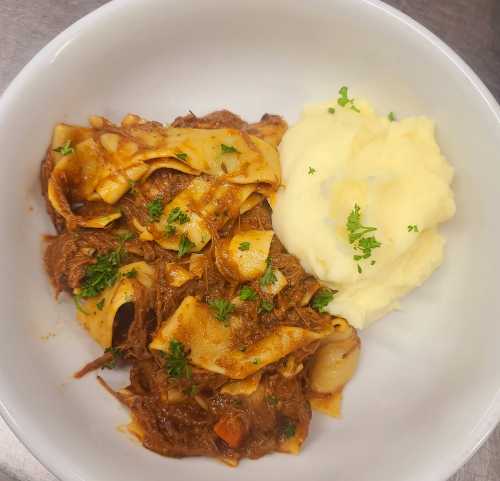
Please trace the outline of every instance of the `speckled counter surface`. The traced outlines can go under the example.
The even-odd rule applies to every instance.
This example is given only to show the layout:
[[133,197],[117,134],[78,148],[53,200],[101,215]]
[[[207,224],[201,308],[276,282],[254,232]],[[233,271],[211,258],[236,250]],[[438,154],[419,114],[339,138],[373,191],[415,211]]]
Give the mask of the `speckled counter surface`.
[[[462,55],[500,101],[500,0],[385,0],[390,4],[399,8],[428,27]],[[106,2],[102,0],[0,0],[0,93],[39,49],[73,22]],[[9,430],[0,418],[0,481],[58,481],[43,466],[34,459]],[[476,454],[450,481],[500,481],[500,425]]]

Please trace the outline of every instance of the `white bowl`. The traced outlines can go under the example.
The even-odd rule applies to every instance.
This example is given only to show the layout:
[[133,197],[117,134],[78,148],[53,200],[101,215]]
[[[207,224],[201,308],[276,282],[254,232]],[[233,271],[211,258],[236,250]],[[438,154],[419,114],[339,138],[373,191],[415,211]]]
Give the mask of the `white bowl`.
[[[408,17],[375,0],[267,0],[206,2],[202,0],[124,0],[107,5],[73,25],[42,50],[12,83],[0,102],[0,150],[3,160],[0,190],[2,273],[1,282],[0,412],[21,440],[62,480],[157,481],[166,479],[251,480],[274,473],[289,481],[302,479],[349,481],[430,481],[446,479],[474,451],[500,418],[500,314],[498,233],[500,109],[476,75],[443,43]],[[404,310],[392,315],[362,334],[364,350],[359,372],[346,391],[343,420],[337,421],[315,414],[309,438],[300,456],[272,455],[255,462],[245,461],[235,471],[209,459],[169,460],[145,450],[115,429],[128,420],[128,413],[97,384],[93,376],[74,382],[72,373],[101,351],[75,322],[75,308],[67,299],[56,305],[42,267],[40,235],[51,231],[38,186],[38,168],[55,121],[84,122],[90,114],[101,114],[116,120],[129,111],[166,122],[189,109],[201,114],[224,106],[255,121],[263,112],[282,113],[292,122],[305,102],[331,98],[344,83],[354,95],[371,99],[382,114],[394,110],[398,115],[427,114],[437,121],[439,142],[456,170],[457,216],[445,230],[449,242],[444,267],[403,303]]]

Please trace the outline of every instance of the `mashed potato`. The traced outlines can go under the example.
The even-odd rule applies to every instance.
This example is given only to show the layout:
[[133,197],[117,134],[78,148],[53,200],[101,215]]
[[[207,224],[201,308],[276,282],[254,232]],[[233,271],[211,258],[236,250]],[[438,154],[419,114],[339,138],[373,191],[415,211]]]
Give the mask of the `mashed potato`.
[[[299,258],[304,268],[338,293],[327,307],[329,313],[345,317],[354,327],[363,328],[398,306],[399,298],[426,280],[442,261],[444,242],[436,227],[454,215],[455,205],[451,187],[453,169],[441,154],[435,139],[433,122],[425,117],[412,118],[391,122],[388,118],[376,116],[369,104],[355,102],[359,113],[348,105],[342,108],[333,101],[307,107],[298,123],[287,131],[280,147],[284,186],[278,193],[273,213],[273,228],[288,250]],[[364,254],[350,240],[346,222],[357,204],[359,208],[361,225],[376,228],[363,237],[374,237],[379,246],[369,249],[369,257],[355,260],[354,256]]]

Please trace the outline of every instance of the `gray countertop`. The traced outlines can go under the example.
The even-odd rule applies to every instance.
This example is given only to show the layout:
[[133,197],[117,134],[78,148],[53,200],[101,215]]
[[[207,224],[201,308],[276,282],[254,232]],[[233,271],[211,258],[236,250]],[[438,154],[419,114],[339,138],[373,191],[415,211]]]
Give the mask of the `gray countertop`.
[[[500,100],[500,0],[386,0],[428,27],[460,53],[485,82],[495,96]],[[50,40],[73,22],[106,2],[102,0],[0,0],[0,92],[2,92],[23,66]],[[58,481],[41,464],[37,462],[19,442],[0,418],[0,481],[10,481],[8,477],[21,481]],[[500,425],[478,452],[450,481],[500,481]]]

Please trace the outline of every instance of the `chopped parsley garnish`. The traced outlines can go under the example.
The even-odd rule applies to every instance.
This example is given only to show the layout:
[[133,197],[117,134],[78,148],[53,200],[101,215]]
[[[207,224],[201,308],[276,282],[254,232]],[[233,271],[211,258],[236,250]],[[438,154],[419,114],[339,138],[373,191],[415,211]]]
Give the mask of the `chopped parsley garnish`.
[[85,298],[94,297],[108,287],[111,287],[116,281],[118,277],[118,271],[123,255],[122,248],[102,255],[97,255],[96,262],[87,266],[80,293],[80,297]]
[[89,315],[89,313],[82,307],[81,302],[81,298],[82,298],[81,294],[75,294],[73,297],[74,302],[77,309],[77,310],[86,315]]
[[182,257],[190,252],[191,250],[195,245],[188,237],[186,234],[183,234],[180,239],[178,249],[178,257]]
[[[353,255],[353,259],[356,261],[369,258],[372,254],[372,250],[380,247],[381,243],[373,236],[366,237],[368,233],[378,230],[377,228],[364,226],[361,223],[361,214],[359,205],[355,204],[354,208],[349,215],[346,224],[346,228],[349,234],[349,242],[352,244],[355,251],[359,251],[362,253]],[[362,272],[361,266],[358,263],[358,273]]]
[[222,322],[226,327],[229,326],[229,318],[230,314],[234,311],[235,307],[231,302],[225,299],[220,298],[209,302],[209,306],[214,312],[216,319]]
[[118,236],[117,236],[121,243],[126,241],[131,240],[135,237],[135,234],[129,231],[126,231],[119,233]]
[[261,363],[259,362],[261,362],[259,358],[255,358],[252,360],[252,364],[257,365]]
[[265,397],[268,404],[272,406],[276,406],[278,403],[278,398],[274,395],[269,395]]
[[266,268],[263,275],[260,280],[260,285],[263,286],[267,286],[271,284],[274,284],[277,280],[276,276],[274,273],[272,266],[272,262],[269,256],[266,260]]
[[183,224],[187,223],[190,219],[190,217],[178,207],[175,207],[175,208],[171,210],[168,216],[167,221],[169,224],[176,222],[180,223],[178,224]]
[[417,225],[409,225],[407,226],[408,232],[412,232],[412,231],[416,233],[420,232],[419,231],[419,229]]
[[266,312],[268,313],[272,311],[274,307],[274,305],[272,301],[265,300],[261,300],[261,302],[259,308],[259,312]]
[[66,156],[74,153],[75,149],[71,146],[71,140],[67,140],[65,143],[57,148],[53,149],[56,152],[62,154],[60,155]]
[[110,347],[105,349],[104,353],[110,353],[112,354],[112,358],[108,363],[104,364],[102,368],[112,369],[116,367],[117,361],[123,357],[123,353],[119,348],[115,347]]
[[166,359],[165,365],[165,369],[168,375],[175,378],[191,378],[192,371],[187,359],[187,354],[182,343],[172,338],[169,345],[169,352],[163,354]]
[[311,304],[312,308],[316,310],[317,312],[321,313],[325,312],[328,305],[333,299],[334,295],[337,291],[333,291],[327,288],[320,288],[314,296]]
[[391,123],[392,122],[396,121],[396,117],[394,112],[390,112],[388,115],[388,119]]
[[130,278],[136,278],[138,273],[138,271],[134,268],[129,271],[125,273],[124,274],[125,277]]
[[238,249],[241,251],[245,251],[249,250],[251,245],[250,242],[241,242],[239,245]]
[[176,227],[171,224],[167,224],[165,230],[167,237],[170,237],[175,234],[176,231]]
[[97,309],[102,311],[105,303],[105,298],[101,299],[96,305]]
[[247,301],[252,301],[257,299],[257,294],[255,290],[249,286],[243,286],[240,290],[239,292],[239,296],[240,300]]
[[185,394],[191,397],[197,395],[199,390],[197,385],[193,384],[187,388],[183,391],[184,393]]
[[235,147],[226,145],[225,144],[221,144],[221,154],[232,153],[239,153],[239,152]]
[[286,439],[292,438],[296,433],[296,425],[291,420],[287,418],[282,428],[282,430],[283,434]]
[[186,161],[188,157],[188,155],[187,154],[183,152],[178,152],[180,153],[176,153],[175,156],[176,157],[181,160]]
[[316,171],[317,170],[311,167],[309,167],[308,172],[309,175],[313,175]]
[[329,108],[328,109],[328,113],[333,114],[335,114],[335,108],[331,107]]
[[348,93],[348,87],[344,86],[339,90],[339,95],[340,95],[337,101],[340,106],[345,107],[350,107],[352,111],[353,110],[359,113],[360,111],[354,104],[354,100],[353,98],[349,98]]
[[157,222],[159,221],[163,212],[164,208],[163,200],[161,198],[157,198],[147,204],[146,206],[149,216],[152,221]]

